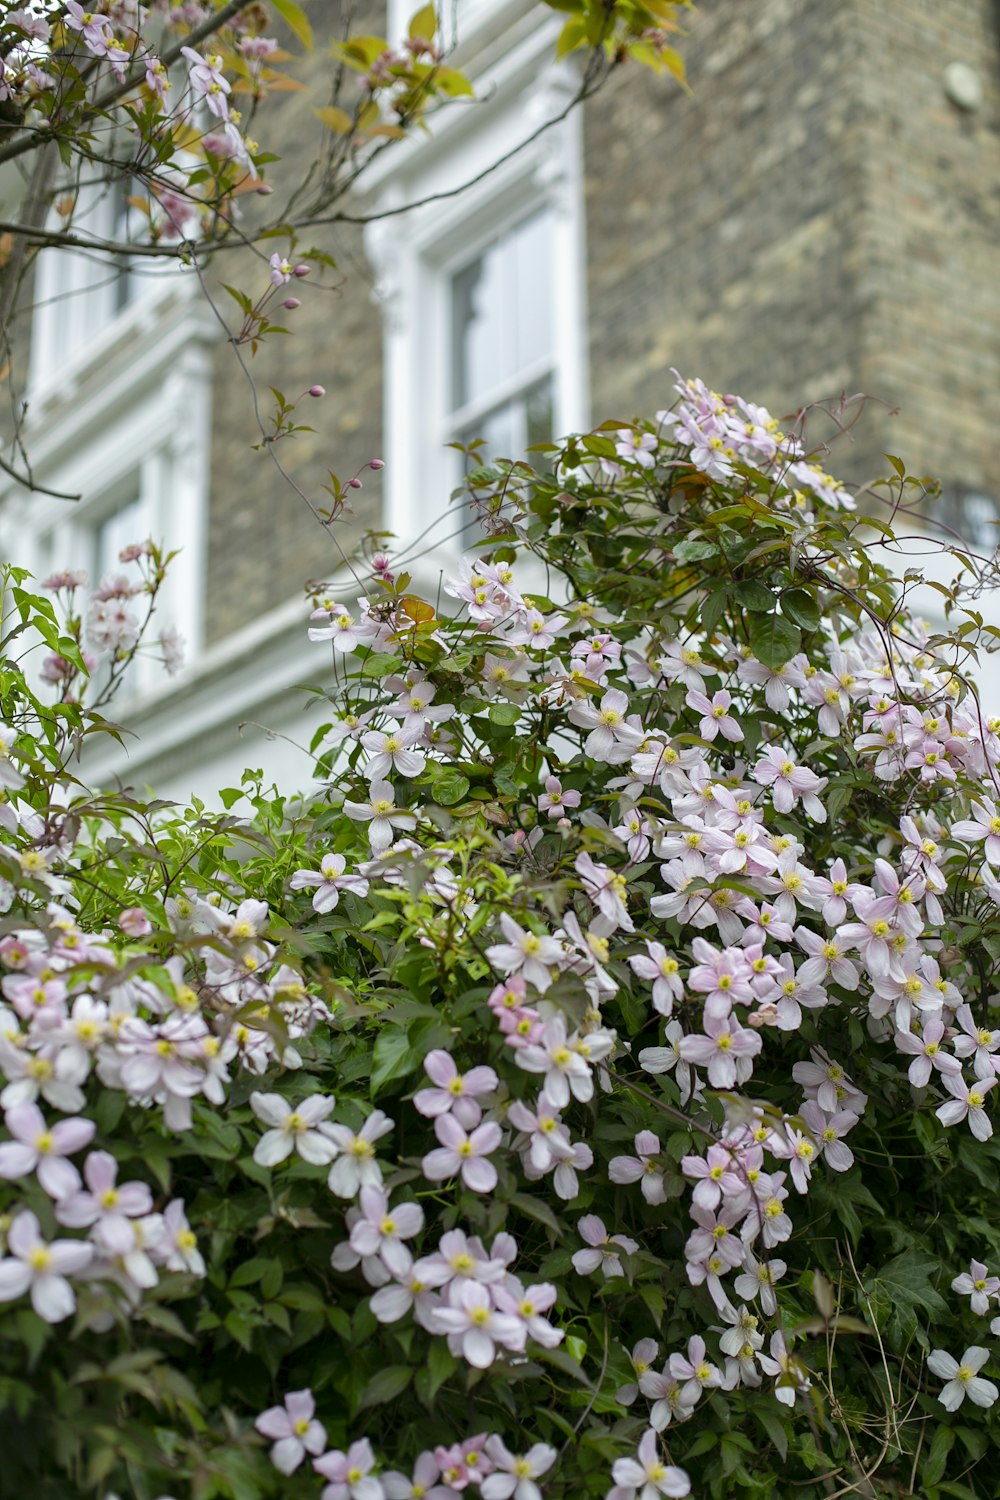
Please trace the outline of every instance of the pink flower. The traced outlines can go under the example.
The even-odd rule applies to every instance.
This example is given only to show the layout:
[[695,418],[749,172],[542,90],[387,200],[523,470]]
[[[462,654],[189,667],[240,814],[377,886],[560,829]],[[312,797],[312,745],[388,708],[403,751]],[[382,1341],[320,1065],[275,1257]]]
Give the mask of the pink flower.
[[494,1069],[487,1066],[478,1066],[471,1069],[464,1075],[460,1074],[450,1053],[441,1049],[435,1049],[428,1053],[424,1061],[424,1068],[435,1087],[418,1090],[413,1101],[416,1109],[426,1117],[434,1118],[450,1111],[465,1129],[474,1129],[481,1117],[481,1109],[475,1101],[477,1097],[493,1092],[498,1086],[499,1080]]
[[520,1048],[514,1053],[517,1064],[527,1071],[545,1074],[543,1091],[557,1108],[562,1109],[569,1104],[570,1094],[583,1103],[593,1097],[593,1081],[590,1063],[607,1055],[614,1043],[613,1034],[602,1031],[591,1032],[584,1038],[567,1035],[565,1018],[559,1013],[544,1025],[540,1041]]
[[66,11],[65,24],[72,30],[80,32],[88,48],[96,55],[103,56],[114,39],[110,21],[106,15],[85,11],[78,0],[66,0]]
[[818,777],[807,768],[797,766],[792,755],[774,745],[766,749],[754,768],[752,777],[760,786],[772,786],[772,801],[776,811],[786,813],[791,811],[796,800],[801,800],[806,814],[815,821],[826,821],[826,811],[819,799],[818,793],[827,785],[827,779]]
[[714,1088],[731,1088],[738,1082],[746,1081],[752,1073],[751,1058],[760,1052],[762,1044],[760,1035],[756,1032],[742,1027],[732,1018],[706,1016],[703,1035],[689,1035],[682,1038],[679,1044],[680,1053],[685,1060],[698,1066],[707,1066],[709,1083]]
[[939,1017],[932,1017],[924,1022],[920,1036],[910,1032],[897,1031],[895,1039],[898,1051],[914,1056],[908,1071],[909,1081],[916,1087],[927,1086],[933,1067],[941,1072],[961,1073],[961,1062],[957,1056],[940,1048],[945,1034],[944,1024]]
[[713,742],[720,732],[729,742],[743,741],[743,731],[729,712],[733,702],[730,693],[725,690],[716,691],[710,700],[704,692],[692,689],[686,695],[686,704],[701,715],[699,731],[703,739]]
[[741,1197],[747,1190],[746,1176],[738,1171],[738,1157],[735,1151],[719,1145],[714,1145],[708,1148],[705,1158],[692,1154],[682,1158],[680,1164],[683,1174],[696,1182],[692,1198],[692,1203],[713,1212],[723,1197],[732,1199]]
[[542,1500],[542,1492],[533,1480],[549,1470],[558,1458],[557,1450],[546,1444],[540,1443],[533,1445],[526,1454],[518,1456],[511,1453],[497,1435],[486,1438],[485,1450],[496,1467],[495,1471],[483,1480],[480,1489],[484,1500]]
[[398,1471],[389,1471],[380,1476],[387,1500],[453,1500],[455,1492],[450,1486],[436,1484],[441,1475],[441,1467],[434,1453],[426,1451],[418,1456],[411,1479]]
[[649,1130],[639,1131],[635,1138],[636,1157],[620,1156],[614,1157],[609,1164],[609,1177],[612,1183],[628,1184],[641,1180],[641,1191],[647,1203],[654,1205],[666,1202],[666,1191],[662,1169],[659,1163],[661,1144],[657,1136]]
[[451,1284],[448,1293],[448,1303],[437,1310],[433,1317],[440,1331],[448,1335],[450,1346],[454,1340],[455,1350],[475,1368],[487,1369],[496,1359],[497,1345],[519,1353],[525,1348],[527,1328],[519,1318],[495,1310],[488,1288],[479,1282],[467,1280]]
[[364,1439],[352,1444],[347,1451],[333,1450],[312,1461],[314,1469],[330,1482],[321,1491],[321,1500],[384,1500],[384,1490],[379,1480],[371,1475],[375,1460],[370,1441]]
[[658,1496],[674,1497],[679,1500],[690,1495],[690,1481],[685,1471],[675,1466],[662,1464],[659,1456],[656,1432],[650,1427],[639,1442],[636,1459],[619,1459],[613,1464],[612,1475],[616,1484],[633,1496],[637,1490],[639,1500],[657,1500]]
[[231,86],[222,74],[223,58],[216,54],[204,58],[185,45],[180,50],[189,63],[189,81],[194,91],[204,99],[209,110],[224,122],[229,119],[228,98]]
[[361,737],[361,743],[370,754],[364,768],[364,773],[372,782],[381,783],[392,770],[405,777],[414,777],[422,772],[426,764],[426,755],[411,748],[423,738],[423,726],[412,722],[404,725],[390,725],[385,731],[368,730]]
[[581,799],[581,792],[564,788],[559,778],[548,775],[545,782],[545,790],[538,800],[539,812],[545,812],[549,819],[561,817],[567,809],[574,809],[579,806]]
[[683,995],[683,982],[680,976],[678,961],[660,943],[646,940],[647,955],[639,954],[631,956],[628,961],[637,977],[653,982],[652,1003],[654,1010],[667,1018],[671,1015],[674,999],[680,1000]]
[[289,261],[281,256],[279,252],[274,252],[270,258],[270,279],[273,286],[278,287],[290,282],[293,272],[293,267]]
[[1000,866],[1000,812],[994,802],[987,798],[980,802],[972,802],[972,819],[959,821],[951,826],[951,835],[965,843],[975,843],[982,840],[984,857],[988,864],[994,867]]
[[205,1262],[197,1247],[197,1238],[188,1223],[182,1199],[174,1199],[167,1207],[163,1215],[163,1235],[164,1263],[168,1270],[189,1272],[202,1278],[206,1273]]
[[97,1130],[94,1123],[79,1117],[62,1120],[49,1128],[39,1108],[32,1102],[12,1106],[5,1114],[5,1125],[15,1141],[0,1145],[0,1177],[9,1180],[21,1178],[34,1171],[41,1186],[50,1197],[57,1200],[81,1188],[81,1178],[75,1166],[67,1160],[68,1155],[81,1150],[89,1144]]
[[38,1220],[31,1211],[23,1211],[15,1216],[8,1233],[8,1245],[11,1255],[0,1261],[0,1302],[11,1301],[29,1291],[34,1311],[46,1322],[57,1323],[69,1317],[75,1309],[75,1295],[67,1277],[85,1270],[94,1256],[93,1245],[78,1240],[63,1240],[47,1243],[42,1239]]
[[421,1167],[425,1177],[432,1181],[441,1181],[459,1174],[465,1186],[476,1192],[489,1193],[497,1185],[498,1175],[495,1166],[485,1158],[499,1147],[503,1134],[498,1123],[491,1121],[479,1126],[468,1134],[453,1114],[443,1114],[435,1119],[434,1128],[441,1147],[430,1152],[422,1159]]
[[972,1133],[979,1140],[989,1139],[993,1133],[993,1128],[984,1108],[986,1093],[997,1082],[996,1077],[985,1080],[977,1080],[970,1086],[962,1076],[948,1073],[943,1075],[941,1081],[953,1098],[939,1107],[935,1113],[944,1125],[951,1126],[967,1119]]
[[379,1187],[367,1186],[360,1190],[360,1216],[355,1220],[350,1233],[350,1247],[359,1256],[366,1257],[378,1254],[389,1272],[396,1277],[405,1277],[410,1269],[411,1257],[401,1242],[420,1233],[424,1219],[423,1211],[418,1204],[412,1202],[398,1205],[390,1210],[387,1194]]
[[581,1237],[589,1248],[575,1252],[572,1258],[573,1265],[579,1275],[589,1275],[600,1268],[605,1279],[625,1276],[618,1250],[622,1250],[631,1255],[639,1249],[638,1243],[625,1235],[608,1236],[603,1221],[595,1215],[586,1215],[578,1222],[578,1229]]
[[121,930],[129,937],[138,938],[149,935],[153,930],[152,925],[146,913],[139,907],[131,907],[121,911],[118,918],[118,924]]
[[84,1164],[84,1176],[88,1191],[77,1191],[59,1199],[54,1210],[58,1223],[70,1228],[85,1228],[93,1226],[92,1237],[104,1253],[114,1256],[125,1255],[133,1248],[135,1237],[133,1227],[129,1220],[146,1216],[153,1211],[152,1193],[146,1184],[137,1181],[116,1185],[118,1163],[109,1153],[98,1151],[89,1154]]
[[585,891],[608,925],[600,930],[603,936],[617,927],[629,933],[634,931],[634,925],[628,913],[625,901],[626,891],[626,882],[623,876],[606,865],[597,865],[589,853],[581,852],[575,860],[575,868],[581,879]]
[[571,708],[568,715],[570,722],[579,727],[590,730],[583,750],[587,756],[611,764],[618,764],[628,760],[643,741],[642,727],[627,720],[628,698],[620,689],[610,689],[603,695],[599,708],[588,702],[575,703]]
[[311,1389],[287,1393],[283,1405],[270,1408],[257,1417],[254,1426],[265,1437],[276,1440],[270,1454],[272,1462],[283,1475],[291,1475],[299,1466],[307,1454],[321,1454],[326,1440],[325,1428],[314,1419],[315,1403]]

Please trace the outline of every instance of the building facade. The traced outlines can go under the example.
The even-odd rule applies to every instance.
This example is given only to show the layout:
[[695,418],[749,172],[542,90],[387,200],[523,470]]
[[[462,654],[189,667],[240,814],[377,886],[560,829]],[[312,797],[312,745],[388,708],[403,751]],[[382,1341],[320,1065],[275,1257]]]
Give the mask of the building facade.
[[[871,396],[856,426],[833,445],[830,467],[859,483],[885,473],[887,451],[944,485],[942,517],[993,551],[1000,403],[1000,57],[993,0],[705,0],[682,44],[692,92],[638,69],[621,69],[584,108],[566,111],[579,81],[572,61],[553,61],[561,17],[525,0],[459,0],[448,9],[455,62],[476,77],[478,101],[443,112],[429,137],[384,151],[367,171],[352,223],[309,230],[339,269],[295,288],[303,299],[289,338],[270,340],[250,367],[261,393],[273,385],[292,397],[319,382],[328,393],[302,413],[315,429],[280,444],[275,454],[301,489],[318,499],[330,469],[345,478],[378,455],[387,467],[365,477],[352,518],[324,531],[257,442],[252,390],[194,273],[123,268],[60,252],[38,259],[26,441],[40,482],[83,493],[76,505],[7,489],[0,498],[0,548],[40,574],[66,564],[106,572],[123,541],[151,533],[180,548],[165,606],[188,639],[188,665],[172,680],[147,662],[116,712],[140,738],[102,753],[89,772],[179,797],[237,783],[243,765],[259,766],[287,790],[309,782],[309,739],[322,714],[296,684],[323,683],[329,658],[305,639],[304,582],[330,578],[351,602],[340,554],[371,527],[394,532],[392,547],[431,588],[461,547],[464,516],[447,502],[462,473],[462,456],[447,444],[481,437],[502,456],[608,417],[646,416],[669,400],[672,366],[785,411],[838,394]],[[320,136],[304,97],[287,93],[267,106],[267,145],[293,164]],[[90,209],[95,229],[120,225],[128,202],[105,193]],[[211,274],[247,284],[260,273],[239,250]],[[402,36],[411,5],[389,0],[385,34]]]

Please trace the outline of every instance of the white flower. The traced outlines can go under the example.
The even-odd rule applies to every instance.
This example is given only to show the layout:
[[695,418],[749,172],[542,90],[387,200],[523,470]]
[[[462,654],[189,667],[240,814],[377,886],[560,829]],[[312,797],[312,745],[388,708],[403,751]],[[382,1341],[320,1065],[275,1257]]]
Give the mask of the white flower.
[[75,1309],[75,1295],[67,1277],[86,1268],[94,1256],[94,1247],[85,1241],[63,1240],[47,1243],[42,1239],[38,1220],[31,1211],[21,1211],[13,1220],[8,1235],[8,1247],[12,1254],[0,1262],[0,1302],[11,1301],[29,1291],[34,1312],[48,1323],[57,1323],[69,1317]]
[[927,1359],[927,1368],[946,1382],[938,1398],[948,1411],[955,1411],[962,1403],[967,1395],[975,1405],[985,1408],[992,1406],[1000,1393],[994,1383],[979,1376],[978,1372],[989,1359],[989,1351],[979,1346],[971,1346],[965,1352],[960,1363],[944,1351],[935,1349]]
[[284,1161],[295,1151],[306,1161],[314,1165],[328,1165],[337,1154],[337,1147],[328,1136],[315,1127],[327,1119],[334,1107],[335,1101],[332,1097],[313,1095],[294,1108],[278,1094],[255,1092],[250,1095],[250,1105],[257,1118],[271,1127],[257,1143],[253,1156],[258,1165],[272,1167]]
[[523,1455],[513,1455],[498,1436],[490,1435],[483,1446],[497,1469],[481,1481],[480,1489],[484,1500],[542,1500],[542,1492],[533,1481],[552,1467],[558,1457],[557,1450],[548,1445],[540,1443],[534,1445]]
[[393,1128],[393,1121],[377,1108],[366,1120],[360,1132],[356,1133],[345,1126],[337,1124],[326,1124],[324,1131],[340,1154],[331,1168],[328,1178],[328,1186],[335,1195],[347,1198],[354,1198],[363,1186],[379,1186],[382,1179],[381,1169],[375,1158],[374,1142]]

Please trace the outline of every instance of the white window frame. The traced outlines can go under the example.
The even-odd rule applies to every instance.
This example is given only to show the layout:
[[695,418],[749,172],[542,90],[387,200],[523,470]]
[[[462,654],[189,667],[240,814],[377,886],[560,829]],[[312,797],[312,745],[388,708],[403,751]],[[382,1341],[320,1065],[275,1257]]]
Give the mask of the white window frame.
[[[203,649],[210,451],[213,331],[201,308],[185,295],[171,304],[144,302],[122,316],[143,310],[136,349],[104,368],[91,368],[89,381],[78,374],[71,384],[30,410],[23,437],[37,483],[82,498],[72,501],[26,490],[7,481],[0,493],[0,552],[41,579],[53,569],[92,567],[97,529],[113,507],[116,494],[129,491],[131,476],[138,475],[150,536],[180,551],[170,565],[151,629],[151,641],[163,626],[175,625],[186,640],[186,661],[194,663]],[[124,684],[129,700],[162,689],[166,681],[161,666],[141,660]]]
[[[482,233],[456,251],[452,250],[437,268],[436,289],[441,298],[441,307],[430,309],[437,325],[444,329],[444,368],[442,372],[442,420],[438,435],[439,446],[458,440],[464,433],[479,438],[483,433],[475,428],[496,411],[513,402],[543,381],[549,381],[554,393],[559,371],[559,352],[554,330],[548,353],[495,385],[485,394],[458,406],[454,404],[453,386],[455,349],[454,305],[454,278],[493,247],[501,237],[516,230],[539,213],[546,213],[550,227],[548,272],[553,298],[557,281],[557,270],[554,225],[555,215],[549,212],[550,205],[543,197],[539,202],[530,191],[526,206],[513,215],[504,214],[490,230],[488,218],[483,220]],[[512,453],[504,457],[521,457]]]
[[[115,310],[115,289],[119,273],[115,257],[100,250],[52,248],[40,252],[36,265],[28,383],[28,395],[31,400],[50,400],[71,387],[90,367],[106,358],[113,346],[142,330],[160,303],[195,294],[197,277],[182,269],[172,257],[135,256],[128,274],[136,277],[136,293],[123,309]],[[116,183],[85,183],[78,188],[73,230],[83,236],[114,241],[118,228],[116,216]],[[58,232],[64,225],[54,214],[51,227]]]
[[[462,456],[445,447],[444,421],[450,414],[450,275],[487,245],[499,230],[546,206],[553,212],[553,333],[554,347],[553,424],[555,438],[587,427],[589,419],[586,316],[582,126],[578,108],[512,155],[512,150],[563,111],[577,91],[579,79],[572,62],[549,62],[559,19],[536,26],[477,81],[482,103],[442,114],[433,137],[413,150],[402,145],[398,159],[379,172],[379,207],[392,208],[472,183],[463,192],[369,224],[365,242],[376,273],[376,296],[384,312],[384,440],[386,512],[384,525],[406,544],[426,532],[428,545],[455,549],[463,518],[447,503],[462,474]],[[493,167],[480,182],[471,179]]]

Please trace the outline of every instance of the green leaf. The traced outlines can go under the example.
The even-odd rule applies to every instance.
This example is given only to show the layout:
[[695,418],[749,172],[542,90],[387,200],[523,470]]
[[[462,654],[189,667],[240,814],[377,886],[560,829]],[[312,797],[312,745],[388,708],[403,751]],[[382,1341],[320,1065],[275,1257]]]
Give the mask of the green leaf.
[[552,1211],[542,1199],[533,1197],[527,1194],[513,1193],[508,1200],[511,1207],[516,1208],[530,1218],[544,1225],[552,1233],[554,1237],[559,1238],[562,1232],[560,1225]]
[[433,1339],[426,1360],[428,1401],[432,1401],[443,1383],[454,1373],[458,1366],[458,1361],[449,1351],[446,1342],[442,1339]]
[[577,48],[585,44],[587,37],[587,29],[583,22],[577,18],[572,17],[565,23],[557,41],[556,50],[556,57],[562,58]]
[[772,590],[755,580],[747,580],[738,584],[733,592],[736,600],[744,609],[761,613],[769,613],[775,609],[777,602],[776,597]]
[[818,603],[812,594],[804,589],[795,588],[787,591],[781,595],[781,605],[782,613],[795,624],[808,631],[816,629],[820,623],[821,615]]
[[314,109],[313,113],[330,129],[337,134],[347,135],[354,129],[354,121],[350,115],[340,107],[332,106],[324,106]]
[[408,27],[408,34],[410,38],[418,37],[432,40],[437,30],[437,18],[434,4],[423,5],[411,18]]
[[719,1433],[706,1431],[697,1436],[684,1455],[685,1460],[696,1457],[717,1447],[719,1443]]
[[389,1025],[380,1032],[375,1041],[371,1079],[371,1091],[373,1098],[382,1086],[389,1081],[406,1075],[418,1066],[420,1059],[414,1054],[409,1037],[401,1027]]
[[750,613],[748,619],[750,646],[755,656],[763,665],[773,668],[780,667],[790,660],[800,648],[801,638],[799,630],[788,621],[779,616]]
[[700,613],[700,622],[707,635],[711,635],[714,630],[726,607],[729,596],[729,585],[715,589],[706,596],[702,605]]
[[235,1269],[229,1281],[229,1286],[235,1288],[243,1287],[252,1285],[261,1279],[272,1262],[263,1258],[254,1258],[243,1263]]
[[754,1414],[760,1423],[778,1454],[783,1463],[787,1459],[788,1447],[788,1438],[785,1426],[776,1411],[770,1409],[762,1403],[755,1403],[753,1408]]
[[377,1372],[366,1387],[358,1405],[358,1411],[374,1406],[382,1405],[394,1400],[409,1386],[416,1371],[409,1367],[391,1366]]
[[502,702],[494,704],[490,707],[489,718],[492,723],[502,726],[509,726],[517,723],[521,715],[521,709],[513,703]]
[[363,662],[360,669],[360,674],[364,677],[380,678],[398,673],[403,664],[403,658],[397,655],[387,656],[382,654],[372,653]]
[[285,22],[302,43],[307,50],[313,50],[313,35],[311,26],[300,5],[294,0],[270,0],[274,10]]
[[944,1476],[947,1458],[955,1441],[956,1434],[953,1428],[945,1426],[939,1426],[930,1445],[927,1458],[921,1469],[921,1478],[924,1485],[929,1487],[938,1483]]
[[714,542],[703,539],[694,538],[679,543],[674,550],[673,555],[677,561],[685,564],[705,560],[718,555],[718,548]]
[[940,1260],[911,1248],[898,1255],[864,1280],[864,1286],[880,1329],[884,1331],[896,1347],[901,1347],[915,1337],[925,1348],[929,1346],[925,1329],[927,1324],[948,1314],[947,1304],[932,1282],[941,1274]]
[[470,789],[470,782],[465,776],[453,769],[449,769],[435,779],[433,786],[433,794],[436,801],[443,806],[453,806],[464,800]]

